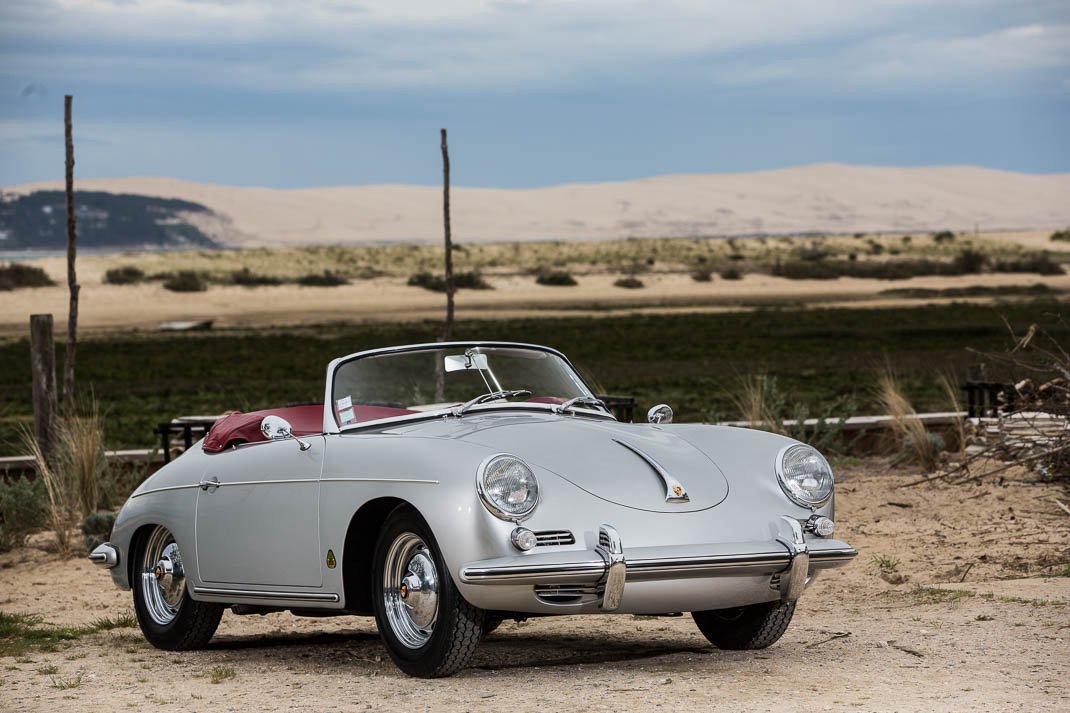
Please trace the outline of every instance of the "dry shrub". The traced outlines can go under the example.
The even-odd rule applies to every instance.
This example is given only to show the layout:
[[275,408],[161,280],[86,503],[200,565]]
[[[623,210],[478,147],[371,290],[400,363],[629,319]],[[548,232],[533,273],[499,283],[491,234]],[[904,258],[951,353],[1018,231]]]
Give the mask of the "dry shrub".
[[54,427],[55,449],[51,458],[46,458],[31,430],[27,428],[22,429],[22,441],[35,460],[35,467],[48,495],[49,523],[55,534],[58,551],[68,554],[71,546],[70,531],[83,517],[96,510],[100,494],[99,485],[105,466],[103,440],[103,418],[94,402],[88,413],[68,419],[57,420]]
[[79,513],[83,516],[96,511],[99,500],[99,483],[104,470],[105,462],[103,440],[103,419],[95,402],[88,413],[61,422],[57,430],[59,446],[57,453],[59,467],[70,473],[75,490],[76,501]]
[[734,402],[740,412],[742,419],[751,423],[751,427],[776,433],[783,433],[783,427],[781,419],[777,415],[780,410],[780,403],[774,403],[777,399],[775,384],[766,374],[750,374],[740,379],[739,388],[732,396]]
[[60,553],[67,554],[70,550],[70,531],[77,521],[77,516],[74,510],[76,497],[74,485],[61,469],[53,467],[42,451],[32,431],[25,427],[21,432],[23,443],[33,456],[38,477],[44,485],[48,496],[49,524],[55,535],[57,548]]
[[939,449],[931,438],[903,390],[898,380],[890,368],[885,368],[878,377],[877,399],[884,412],[892,418],[891,427],[894,438],[900,449],[896,460],[903,462],[915,462],[927,471],[932,471],[937,465]]

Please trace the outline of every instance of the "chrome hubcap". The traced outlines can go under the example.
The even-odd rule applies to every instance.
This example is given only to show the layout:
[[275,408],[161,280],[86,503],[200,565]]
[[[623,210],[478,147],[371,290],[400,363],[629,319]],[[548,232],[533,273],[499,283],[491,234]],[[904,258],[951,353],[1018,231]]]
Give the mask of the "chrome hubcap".
[[387,620],[393,633],[402,644],[409,648],[416,649],[426,644],[432,635],[438,612],[439,591],[437,570],[430,550],[421,538],[411,533],[403,533],[392,543],[386,557],[384,569],[383,594]]
[[161,625],[166,625],[172,622],[177,615],[185,590],[185,578],[181,555],[173,536],[166,528],[157,527],[150,536],[143,554],[140,585],[146,610],[154,622]]

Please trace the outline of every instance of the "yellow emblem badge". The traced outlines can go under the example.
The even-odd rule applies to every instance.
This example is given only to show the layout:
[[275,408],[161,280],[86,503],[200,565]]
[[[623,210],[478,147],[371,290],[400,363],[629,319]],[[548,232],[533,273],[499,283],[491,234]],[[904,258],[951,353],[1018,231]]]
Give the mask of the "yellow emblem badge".
[[328,568],[333,569],[336,567],[337,563],[335,556],[332,549],[329,549],[327,553],[326,560],[326,564]]
[[683,491],[681,486],[677,485],[672,488],[674,495],[678,497],[681,496],[681,495]]

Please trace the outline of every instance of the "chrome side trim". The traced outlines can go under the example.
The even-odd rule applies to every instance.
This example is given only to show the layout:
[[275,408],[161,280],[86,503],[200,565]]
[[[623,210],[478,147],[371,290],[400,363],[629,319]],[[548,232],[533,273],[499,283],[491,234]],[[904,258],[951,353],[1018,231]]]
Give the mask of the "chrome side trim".
[[200,587],[195,586],[192,591],[199,596],[221,598],[259,599],[278,601],[299,601],[336,602],[340,601],[339,595],[334,593],[292,592],[244,590]]
[[253,485],[296,484],[309,483],[314,484],[319,482],[319,478],[297,478],[295,479],[257,480],[242,481],[220,482],[214,480],[210,481],[202,481],[201,487],[210,487],[215,488]]
[[228,487],[244,485],[286,484],[328,482],[355,482],[425,484],[438,485],[441,481],[432,479],[386,478],[356,478],[340,477],[338,478],[321,478],[270,480],[222,482],[203,481],[191,484],[165,487],[150,489],[133,494],[130,498],[135,498],[154,493],[199,488],[214,490],[219,487]]
[[321,478],[319,482],[358,482],[381,483],[429,484],[434,485],[440,484],[440,480],[432,479],[398,478],[361,478],[339,477],[329,477],[327,478]]
[[665,503],[684,503],[689,502],[689,496],[681,483],[670,474],[651,456],[636,446],[614,437],[613,441],[635,453],[649,465],[662,480],[665,488]]
[[603,559],[584,562],[504,565],[492,567],[471,566],[462,568],[460,575],[462,582],[473,584],[536,584],[577,580],[582,581],[597,581],[605,574],[607,566]]
[[195,483],[191,484],[172,486],[148,489],[131,495],[131,499],[147,495],[161,492],[174,491],[188,489],[194,489],[200,487],[199,483]]

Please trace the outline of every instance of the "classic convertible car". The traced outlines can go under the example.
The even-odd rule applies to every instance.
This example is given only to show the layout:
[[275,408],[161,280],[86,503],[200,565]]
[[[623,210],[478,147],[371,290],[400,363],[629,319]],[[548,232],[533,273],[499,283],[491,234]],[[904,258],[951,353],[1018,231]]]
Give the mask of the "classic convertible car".
[[857,552],[833,535],[833,476],[825,458],[808,445],[771,433],[695,424],[672,424],[672,410],[663,404],[650,410],[647,424],[619,423],[563,355],[544,346],[467,341],[367,350],[329,363],[323,404],[228,415],[215,423],[204,440],[142,483],[122,508],[109,541],[89,555],[123,588],[131,588],[139,625],[149,642],[163,649],[192,649],[209,643],[227,606],[238,615],[289,610],[298,615],[374,615],[386,650],[403,672],[422,677],[448,676],[467,664],[479,641],[504,619],[546,615],[619,613],[658,614],[689,612],[707,640],[724,649],[768,647],[785,633],[799,596],[819,570],[847,564]]

